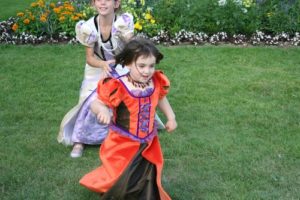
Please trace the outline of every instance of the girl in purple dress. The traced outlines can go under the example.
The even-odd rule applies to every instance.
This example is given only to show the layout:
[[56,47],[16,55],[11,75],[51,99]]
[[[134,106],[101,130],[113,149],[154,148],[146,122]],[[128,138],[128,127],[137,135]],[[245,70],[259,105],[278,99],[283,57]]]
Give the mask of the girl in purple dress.
[[109,76],[118,76],[128,72],[127,68],[118,67],[116,68],[110,68],[111,64],[115,62],[114,59],[115,55],[120,52],[127,41],[133,36],[134,30],[133,16],[130,13],[116,14],[120,7],[120,0],[92,0],[92,3],[98,14],[87,21],[81,21],[76,24],[76,37],[79,42],[86,47],[86,62],[83,81],[81,86],[78,104],[69,111],[62,120],[57,140],[66,145],[73,145],[73,149],[70,156],[74,158],[82,156],[84,144],[94,145],[101,144],[104,138],[106,137],[108,130],[107,126],[102,124],[98,123],[94,115],[89,111],[91,101],[95,99],[96,95],[95,90],[100,79]]

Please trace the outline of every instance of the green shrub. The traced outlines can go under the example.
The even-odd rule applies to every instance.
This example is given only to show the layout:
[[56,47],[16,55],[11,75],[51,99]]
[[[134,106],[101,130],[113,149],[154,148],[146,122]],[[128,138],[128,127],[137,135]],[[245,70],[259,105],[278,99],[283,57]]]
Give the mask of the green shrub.
[[172,34],[177,33],[180,29],[184,29],[195,32],[204,32],[211,34],[222,31],[226,32],[230,34],[246,32],[253,32],[256,30],[257,26],[256,20],[253,22],[256,16],[252,9],[253,5],[247,6],[243,4],[238,4],[234,1],[230,0],[226,2],[226,4],[222,5],[217,1],[205,0],[201,1],[191,0],[158,0],[155,6],[154,11],[158,21],[167,30]]
[[153,12],[155,17],[156,15],[157,23],[160,24],[163,29],[166,30],[172,34],[174,34],[184,27],[187,21],[183,21],[187,18],[184,15],[184,13],[188,13],[187,12],[186,8],[187,6],[184,1],[166,0],[158,0],[154,4],[154,8]]
[[238,34],[252,35],[257,30],[265,31],[267,33],[275,34],[281,32],[295,33],[300,31],[300,1],[292,0],[273,0],[271,1],[263,0],[183,0],[158,0],[153,2],[154,8],[154,15],[161,27],[168,31],[173,35],[177,32],[182,29],[195,32],[204,32],[209,34],[213,34],[217,32],[227,32],[229,35]]
[[258,11],[260,14],[261,27],[260,28],[267,33],[274,33],[285,32],[292,33],[299,32],[300,30],[300,1],[282,0],[275,0],[271,1],[264,1],[260,4],[257,7]]
[[134,21],[135,23],[134,28],[137,33],[141,32],[145,33],[149,36],[152,37],[156,35],[162,28],[157,23],[152,11],[153,11],[153,7],[149,6],[149,2],[148,1],[147,5],[145,0],[122,0],[122,11],[131,13],[134,17]]

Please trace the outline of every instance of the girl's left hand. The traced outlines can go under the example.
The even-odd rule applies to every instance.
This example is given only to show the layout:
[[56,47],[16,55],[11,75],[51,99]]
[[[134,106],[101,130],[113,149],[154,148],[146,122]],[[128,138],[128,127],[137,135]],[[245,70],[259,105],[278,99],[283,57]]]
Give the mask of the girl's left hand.
[[171,120],[168,120],[166,124],[165,125],[167,132],[171,132],[175,130],[177,127],[177,123],[175,119]]
[[108,123],[109,125],[112,117],[112,116],[108,109],[104,109],[96,115],[97,117],[97,119],[100,123],[108,125]]

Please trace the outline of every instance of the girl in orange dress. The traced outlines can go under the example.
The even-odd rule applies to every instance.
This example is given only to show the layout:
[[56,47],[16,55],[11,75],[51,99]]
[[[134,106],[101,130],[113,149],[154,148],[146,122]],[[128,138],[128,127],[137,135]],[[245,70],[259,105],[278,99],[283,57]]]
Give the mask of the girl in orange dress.
[[[165,126],[168,132],[175,130],[177,126],[174,113],[166,97],[169,90],[170,83],[166,76],[160,71],[155,71],[155,64],[159,63],[163,56],[155,46],[150,41],[143,39],[134,39],[128,43],[120,54],[116,58],[116,62],[129,68],[129,73],[116,79],[114,78],[107,78],[99,82],[98,87],[98,98],[92,103],[91,108],[101,123],[109,124],[109,133],[100,148],[100,158],[102,162],[102,166],[85,175],[80,181],[80,184],[91,190],[101,194],[101,199],[148,200],[171,200],[169,196],[164,190],[161,183],[161,179],[163,164],[163,157],[157,133],[157,125],[155,121],[155,110],[157,106],[165,115],[167,119]],[[110,113],[109,108],[113,109],[113,113]]]

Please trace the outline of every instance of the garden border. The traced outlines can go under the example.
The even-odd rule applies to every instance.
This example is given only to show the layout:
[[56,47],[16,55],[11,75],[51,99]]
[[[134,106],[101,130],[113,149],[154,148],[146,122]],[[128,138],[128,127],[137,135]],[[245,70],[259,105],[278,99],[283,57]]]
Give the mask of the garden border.
[[[210,35],[210,36],[203,32],[197,33],[190,32],[185,30],[181,30],[172,38],[168,32],[161,30],[156,37],[149,38],[145,33],[138,33],[137,36],[148,38],[152,40],[156,44],[161,44],[166,46],[183,45],[195,45],[195,46],[207,44],[217,45],[224,44],[232,44],[240,46],[261,46],[259,45],[268,46],[300,46],[300,33],[297,32],[292,36],[286,33],[279,33],[274,36],[268,35],[260,31],[257,31],[250,37],[241,34],[229,36],[224,32],[220,32]],[[20,45],[25,44],[56,44],[61,43],[70,44],[74,44],[78,43],[75,37],[71,37],[67,36],[65,32],[59,33],[57,37],[41,36],[37,36],[26,33],[22,33],[21,35],[16,35],[11,27],[16,19],[12,17],[7,20],[0,22],[0,44],[16,44]]]

